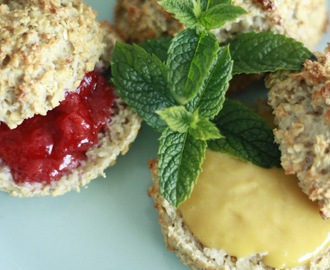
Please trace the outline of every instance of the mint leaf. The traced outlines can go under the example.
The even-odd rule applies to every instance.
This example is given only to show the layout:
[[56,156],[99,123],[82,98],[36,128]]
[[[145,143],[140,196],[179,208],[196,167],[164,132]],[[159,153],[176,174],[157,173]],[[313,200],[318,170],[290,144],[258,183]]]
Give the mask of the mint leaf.
[[190,102],[185,105],[187,109],[192,112],[198,108],[200,115],[204,117],[212,119],[218,114],[222,107],[223,103],[225,99],[225,94],[229,86],[229,82],[232,77],[231,73],[233,64],[230,54],[229,50],[229,46],[220,47],[215,63],[209,73],[204,87],[204,91],[198,92],[194,98]]
[[160,141],[160,145],[158,154],[159,158],[158,165],[158,176],[160,180],[160,191],[167,201],[169,201],[172,205],[177,206],[189,197],[200,173],[202,164],[204,160],[207,143],[201,140],[196,140],[188,133],[180,133],[167,129],[162,134]]
[[196,27],[197,19],[196,15],[198,16],[200,15],[195,13],[198,12],[199,7],[197,6],[199,1],[183,0],[162,0],[158,3],[162,6],[170,13],[174,15],[175,18],[188,28],[192,28]]
[[232,1],[230,0],[201,0],[203,9],[205,12],[208,9],[213,7],[214,6],[221,4],[232,4]]
[[171,106],[173,107],[166,108],[162,110],[156,112],[160,115],[161,119],[165,121],[170,129],[177,132],[182,133],[189,132],[197,140],[208,140],[221,138],[220,132],[215,125],[206,118],[198,116],[198,110],[193,113],[187,111],[184,106]]
[[270,32],[264,32],[258,33],[253,32],[249,33],[243,33],[239,34],[230,41],[231,54],[234,61],[233,74],[273,72],[279,70],[300,70],[305,60],[309,58],[313,55],[303,44],[294,40],[294,39]]
[[274,138],[271,125],[254,112],[238,102],[226,99],[224,106],[220,113],[214,120],[214,122],[225,138],[207,142],[208,146],[213,150],[230,154],[240,159],[254,163],[256,165],[267,168],[275,166],[280,167],[280,152],[277,145],[274,142]]
[[209,140],[222,138],[222,137],[218,129],[214,123],[210,122],[207,118],[201,117],[198,114],[198,110],[194,115],[192,123],[190,125],[189,132],[192,136],[194,139],[199,140],[205,140],[203,141]]
[[[194,112],[198,107],[200,115],[211,119],[217,115],[221,109],[225,98],[225,94],[229,86],[229,82],[232,77],[232,70],[233,62],[229,50],[229,46],[221,46],[219,50],[217,58],[214,61],[215,63],[209,73],[204,86],[204,90],[199,92],[190,102],[186,104],[186,108],[191,112]],[[167,57],[167,51],[172,38],[152,39],[139,45],[149,53],[155,53],[163,62]]]
[[151,126],[157,130],[161,131],[166,128],[166,124],[156,113],[156,111],[174,105],[175,103],[167,88],[166,77],[166,67],[156,56],[148,54],[145,50],[136,45],[130,45],[122,43],[117,43],[114,50],[112,58],[111,69],[113,77],[113,82],[117,91],[125,102],[139,114]]
[[214,64],[214,59],[217,59],[217,55],[219,50],[219,45],[217,40],[214,35],[201,33],[199,36],[195,30],[188,29],[179,33],[173,40],[169,49],[167,62],[168,70],[167,78],[169,87],[173,96],[178,103],[182,105],[186,104],[189,101],[200,91]]
[[198,21],[200,24],[204,26],[206,30],[209,30],[219,28],[223,26],[227,23],[234,20],[239,17],[247,13],[243,8],[236,6],[235,6],[228,4],[218,4],[208,9],[199,16]]
[[167,58],[167,52],[169,47],[172,40],[172,37],[160,37],[162,38],[153,39],[149,39],[140,44],[139,45],[149,53],[152,54],[152,53],[156,55],[162,62],[165,62]]
[[184,106],[172,106],[156,112],[160,115],[161,119],[165,121],[170,129],[177,132],[182,133],[187,132],[190,126],[192,119],[192,114],[186,110]]

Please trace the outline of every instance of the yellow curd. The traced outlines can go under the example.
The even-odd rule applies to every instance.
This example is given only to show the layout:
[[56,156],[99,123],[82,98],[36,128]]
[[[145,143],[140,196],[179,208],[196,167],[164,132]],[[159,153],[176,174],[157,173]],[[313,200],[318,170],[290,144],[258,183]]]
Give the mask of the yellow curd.
[[236,257],[246,257],[258,253],[267,253],[263,260],[267,265],[278,268],[292,267],[304,264],[328,245],[330,238],[330,221],[324,221],[321,217],[315,204],[308,199],[298,186],[298,180],[293,176],[287,176],[281,168],[264,169],[249,163],[241,161],[224,154],[207,150],[206,157],[200,177],[191,197],[180,206],[179,210],[182,214],[185,222],[191,231],[206,247],[221,249]]

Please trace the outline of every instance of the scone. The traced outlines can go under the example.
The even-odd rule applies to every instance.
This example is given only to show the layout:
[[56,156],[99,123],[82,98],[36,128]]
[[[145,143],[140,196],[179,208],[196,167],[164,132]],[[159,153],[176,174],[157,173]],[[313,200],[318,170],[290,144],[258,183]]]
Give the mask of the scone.
[[16,196],[59,195],[71,190],[77,190],[99,176],[104,176],[104,170],[115,162],[117,156],[127,151],[131,142],[135,139],[140,126],[140,118],[124,104],[108,81],[111,52],[118,37],[109,24],[96,22],[96,12],[80,0],[50,0],[6,1],[0,0],[0,36],[1,40],[0,57],[0,134],[1,141],[0,154],[0,189]]
[[[306,1],[292,0],[271,0],[267,1],[243,0],[234,0],[232,4],[240,6],[249,12],[248,14],[238,18],[235,22],[227,24],[225,27],[214,31],[220,42],[240,32],[255,31],[269,31],[290,36],[304,43],[308,48],[313,48],[319,41],[326,28],[327,23],[326,0],[310,0]],[[156,38],[165,35],[173,35],[182,29],[182,25],[174,19],[157,4],[158,0],[123,0],[117,2],[115,21],[116,28],[124,40],[131,42],[141,42],[148,38]]]
[[[311,216],[304,216],[300,213],[295,213],[296,207],[287,212],[291,205],[282,206],[274,212],[272,206],[276,201],[271,200],[274,198],[272,179],[265,179],[264,176],[270,174],[263,169],[252,174],[255,176],[262,171],[259,183],[264,183],[258,188],[254,182],[249,180],[245,186],[237,186],[234,181],[243,182],[251,178],[251,166],[246,170],[244,162],[232,162],[228,158],[219,160],[227,163],[214,168],[214,163],[209,163],[209,169],[203,165],[203,169],[217,171],[219,177],[214,179],[222,183],[218,185],[205,186],[203,192],[193,193],[193,201],[184,207],[188,213],[174,207],[161,195],[157,173],[157,160],[150,161],[149,165],[152,175],[153,183],[149,190],[149,196],[153,199],[166,246],[170,251],[174,252],[183,263],[194,270],[226,270],[230,269],[239,270],[272,270],[279,269],[302,270],[325,270],[330,268],[330,251],[328,235],[330,230],[330,224],[323,224],[324,220],[320,217],[316,206],[309,201],[302,192],[295,194],[289,193],[293,190],[300,191],[296,184],[295,179],[282,179],[284,185],[278,185],[276,190],[283,194],[276,197],[281,201],[281,196],[285,197],[284,201],[291,202],[297,194],[297,201],[302,202],[302,206],[307,208]],[[299,253],[303,256],[296,256],[294,248],[298,249],[320,236],[320,249],[316,248],[316,253]],[[220,180],[229,165],[234,175],[239,169],[244,171],[239,178],[233,177]],[[308,223],[303,220],[311,217],[322,229],[311,230]],[[215,195],[221,198],[209,203],[209,197]],[[290,181],[290,189],[287,193],[284,189],[288,180]],[[292,227],[286,232],[282,230],[286,225],[286,221]],[[262,203],[258,201],[260,193],[265,199]],[[216,247],[207,243],[225,243]],[[249,200],[244,200],[243,196],[250,193]],[[249,252],[243,256],[239,256],[247,248]],[[232,201],[243,202],[239,205],[232,204]],[[271,185],[265,193],[264,185]],[[278,219],[285,212],[286,219]],[[218,233],[217,226],[225,229]],[[205,241],[205,235],[209,235],[209,242]],[[270,239],[264,237],[267,233],[271,235]],[[220,203],[222,197],[229,197]],[[293,253],[296,258],[290,262]],[[206,160],[211,157],[207,152]],[[273,251],[272,258],[267,257]],[[304,239],[307,235],[311,239]],[[236,169],[231,168],[232,163]],[[299,209],[304,213],[305,209]],[[283,220],[284,225],[279,224]],[[303,236],[300,230],[304,230]],[[210,220],[215,222],[211,225]],[[219,216],[213,218],[214,214]],[[222,186],[223,182],[227,183]],[[297,235],[294,231],[298,231]]]
[[291,72],[287,71],[274,73],[269,75],[266,80],[266,84],[269,89],[269,103],[272,107],[274,111],[276,128],[275,131],[275,137],[280,146],[282,156],[281,159],[282,165],[287,174],[297,174],[300,186],[310,199],[318,202],[322,216],[325,218],[330,218],[330,124],[330,46],[323,53],[316,53],[317,61],[310,60],[306,60],[303,69],[298,72]]

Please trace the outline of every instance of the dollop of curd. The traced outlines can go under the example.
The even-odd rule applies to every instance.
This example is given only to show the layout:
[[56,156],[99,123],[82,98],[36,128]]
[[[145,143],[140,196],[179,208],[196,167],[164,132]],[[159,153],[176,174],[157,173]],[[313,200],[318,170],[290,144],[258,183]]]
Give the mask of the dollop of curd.
[[286,268],[298,266],[308,263],[312,257],[316,255],[329,245],[330,237],[330,220],[326,221],[321,218],[316,204],[309,200],[298,186],[297,177],[285,175],[284,170],[279,168],[265,169],[218,152],[207,150],[202,172],[190,198],[180,205],[179,209],[187,226],[194,235],[198,239],[207,247],[225,250],[228,254],[238,257],[247,257],[257,253],[267,253],[263,260],[265,264],[277,268]]

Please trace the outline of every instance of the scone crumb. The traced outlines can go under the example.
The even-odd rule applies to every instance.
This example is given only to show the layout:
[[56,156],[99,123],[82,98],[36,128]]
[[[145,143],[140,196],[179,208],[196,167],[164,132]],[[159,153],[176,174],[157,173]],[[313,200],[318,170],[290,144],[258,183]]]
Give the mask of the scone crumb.
[[330,46],[328,46],[324,53],[316,53],[317,61],[311,60],[306,60],[303,69],[297,72],[284,71],[270,74],[266,80],[267,87],[270,89],[269,94],[269,102],[274,110],[275,120],[277,127],[274,132],[276,140],[279,144],[282,155],[281,161],[283,167],[288,174],[297,174],[301,188],[308,195],[311,200],[319,202],[321,215],[325,218],[330,218],[330,173],[329,169],[330,163],[330,54]]

